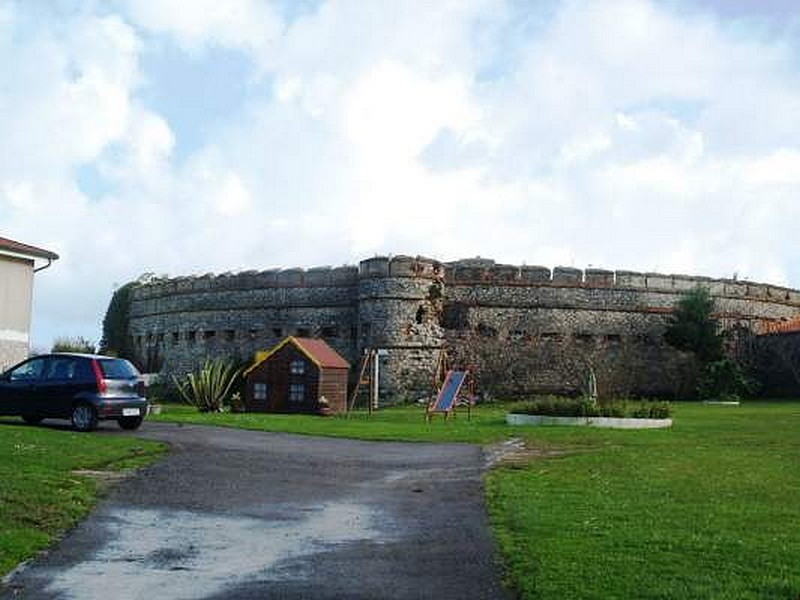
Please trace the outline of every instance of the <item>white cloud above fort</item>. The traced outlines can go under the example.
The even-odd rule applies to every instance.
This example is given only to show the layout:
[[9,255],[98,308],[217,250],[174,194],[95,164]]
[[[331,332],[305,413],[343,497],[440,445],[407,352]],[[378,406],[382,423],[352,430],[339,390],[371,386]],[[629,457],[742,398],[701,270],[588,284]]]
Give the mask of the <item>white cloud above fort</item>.
[[480,255],[511,263],[588,266],[732,276],[800,286],[800,271],[793,260],[800,186],[800,79],[797,58],[800,10],[777,2],[558,1],[527,3],[474,0],[439,2],[88,1],[83,4],[0,2],[0,233],[55,250],[63,258],[37,279],[34,337],[44,346],[54,334],[99,336],[99,323],[114,286],[146,272],[181,274],[274,267],[349,263],[374,254],[420,253],[444,260]]

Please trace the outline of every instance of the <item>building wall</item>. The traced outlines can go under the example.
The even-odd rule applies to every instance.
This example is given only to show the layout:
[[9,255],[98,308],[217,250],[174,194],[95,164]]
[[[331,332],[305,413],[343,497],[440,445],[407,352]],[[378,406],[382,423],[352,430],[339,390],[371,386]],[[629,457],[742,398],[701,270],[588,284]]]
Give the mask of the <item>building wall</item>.
[[18,259],[0,255],[0,369],[4,369],[27,357],[30,343],[29,338],[33,281],[33,261]]
[[690,357],[665,345],[662,337],[672,308],[684,292],[702,284],[712,293],[722,325],[728,329],[784,320],[800,315],[800,291],[757,283],[677,275],[602,270],[501,265],[482,258],[444,264],[419,257],[374,257],[354,267],[275,271],[157,281],[137,288],[132,295],[130,330],[140,363],[147,369],[178,373],[216,355],[248,360],[255,352],[272,346],[288,334],[321,336],[356,368],[366,347],[380,347],[389,351],[381,360],[381,390],[386,399],[413,398],[431,393],[434,367],[442,350],[446,350],[451,360],[474,369],[479,389],[511,397],[538,392],[577,392],[589,365],[597,372],[598,383],[610,393],[653,395],[681,395],[695,368]]

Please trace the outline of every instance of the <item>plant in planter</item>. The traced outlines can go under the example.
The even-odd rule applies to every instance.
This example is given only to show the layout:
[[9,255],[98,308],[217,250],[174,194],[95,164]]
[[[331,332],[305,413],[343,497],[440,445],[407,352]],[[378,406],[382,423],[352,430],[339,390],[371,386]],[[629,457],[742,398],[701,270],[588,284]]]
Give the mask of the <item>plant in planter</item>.
[[322,416],[329,416],[333,414],[333,412],[331,408],[328,400],[323,396],[318,399],[318,413]]
[[231,411],[235,413],[241,413],[246,412],[246,408],[241,396],[241,392],[235,392],[230,398],[230,403]]

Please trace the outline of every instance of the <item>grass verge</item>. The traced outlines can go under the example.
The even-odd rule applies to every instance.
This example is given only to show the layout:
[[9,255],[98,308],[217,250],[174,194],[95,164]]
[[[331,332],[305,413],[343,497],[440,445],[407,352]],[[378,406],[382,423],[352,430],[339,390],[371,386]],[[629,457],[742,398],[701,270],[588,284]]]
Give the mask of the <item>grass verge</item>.
[[76,471],[117,471],[140,467],[155,460],[165,449],[164,445],[128,437],[109,435],[100,432],[93,434],[18,425],[16,420],[0,420],[0,576],[4,575],[20,562],[29,558],[85,515],[94,504],[99,485],[95,478],[76,474]]
[[[586,431],[581,434],[594,450],[492,471],[487,478],[487,498],[494,530],[505,558],[508,580],[524,598],[738,598],[799,599],[800,587],[800,403],[753,403],[734,408],[684,403],[676,407],[674,429],[651,431]],[[574,434],[553,430],[534,433],[536,438],[574,443]]]
[[454,442],[489,443],[503,439],[515,433],[505,423],[505,408],[502,404],[480,407],[472,411],[471,419],[467,420],[467,411],[461,411],[446,422],[439,414],[428,424],[425,420],[425,407],[405,406],[379,410],[370,417],[365,413],[355,413],[349,418],[339,415],[324,418],[315,415],[297,414],[292,415],[264,413],[200,413],[193,406],[170,404],[163,406],[162,414],[148,417],[153,420],[222,426],[247,429],[335,437],[343,437],[368,440],[431,442]]
[[487,499],[493,528],[504,558],[508,582],[524,598],[751,598],[800,599],[800,430],[800,403],[751,402],[735,407],[682,403],[674,405],[674,427],[667,430],[628,431],[567,427],[510,428],[504,424],[504,405],[479,407],[468,422],[464,413],[454,420],[425,423],[421,407],[404,407],[381,410],[369,420],[366,416],[323,418],[301,415],[230,414],[200,414],[190,407],[167,406],[161,420],[360,439],[490,443],[514,436],[523,438],[531,449],[562,449],[565,453],[494,469],[486,478]]

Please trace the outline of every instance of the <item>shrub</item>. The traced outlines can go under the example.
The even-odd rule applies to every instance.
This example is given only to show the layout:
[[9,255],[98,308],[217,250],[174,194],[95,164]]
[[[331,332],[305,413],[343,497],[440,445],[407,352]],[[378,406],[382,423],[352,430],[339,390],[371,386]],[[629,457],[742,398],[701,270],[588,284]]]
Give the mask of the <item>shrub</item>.
[[51,352],[74,352],[79,353],[94,354],[96,350],[95,344],[91,341],[82,337],[59,337],[54,340]]
[[746,375],[738,364],[730,359],[725,358],[703,365],[698,384],[698,395],[705,399],[726,399],[735,400],[743,396],[753,395],[757,390],[757,382]]
[[670,417],[672,412],[672,408],[670,403],[661,401],[663,402],[653,402],[649,403],[649,418],[660,419],[665,419]]
[[200,412],[222,412],[223,403],[241,372],[241,368],[237,368],[233,363],[218,359],[211,361],[206,361],[202,368],[194,372],[187,373],[183,381],[179,380],[174,376],[172,378],[181,396],[187,403],[197,407]]

